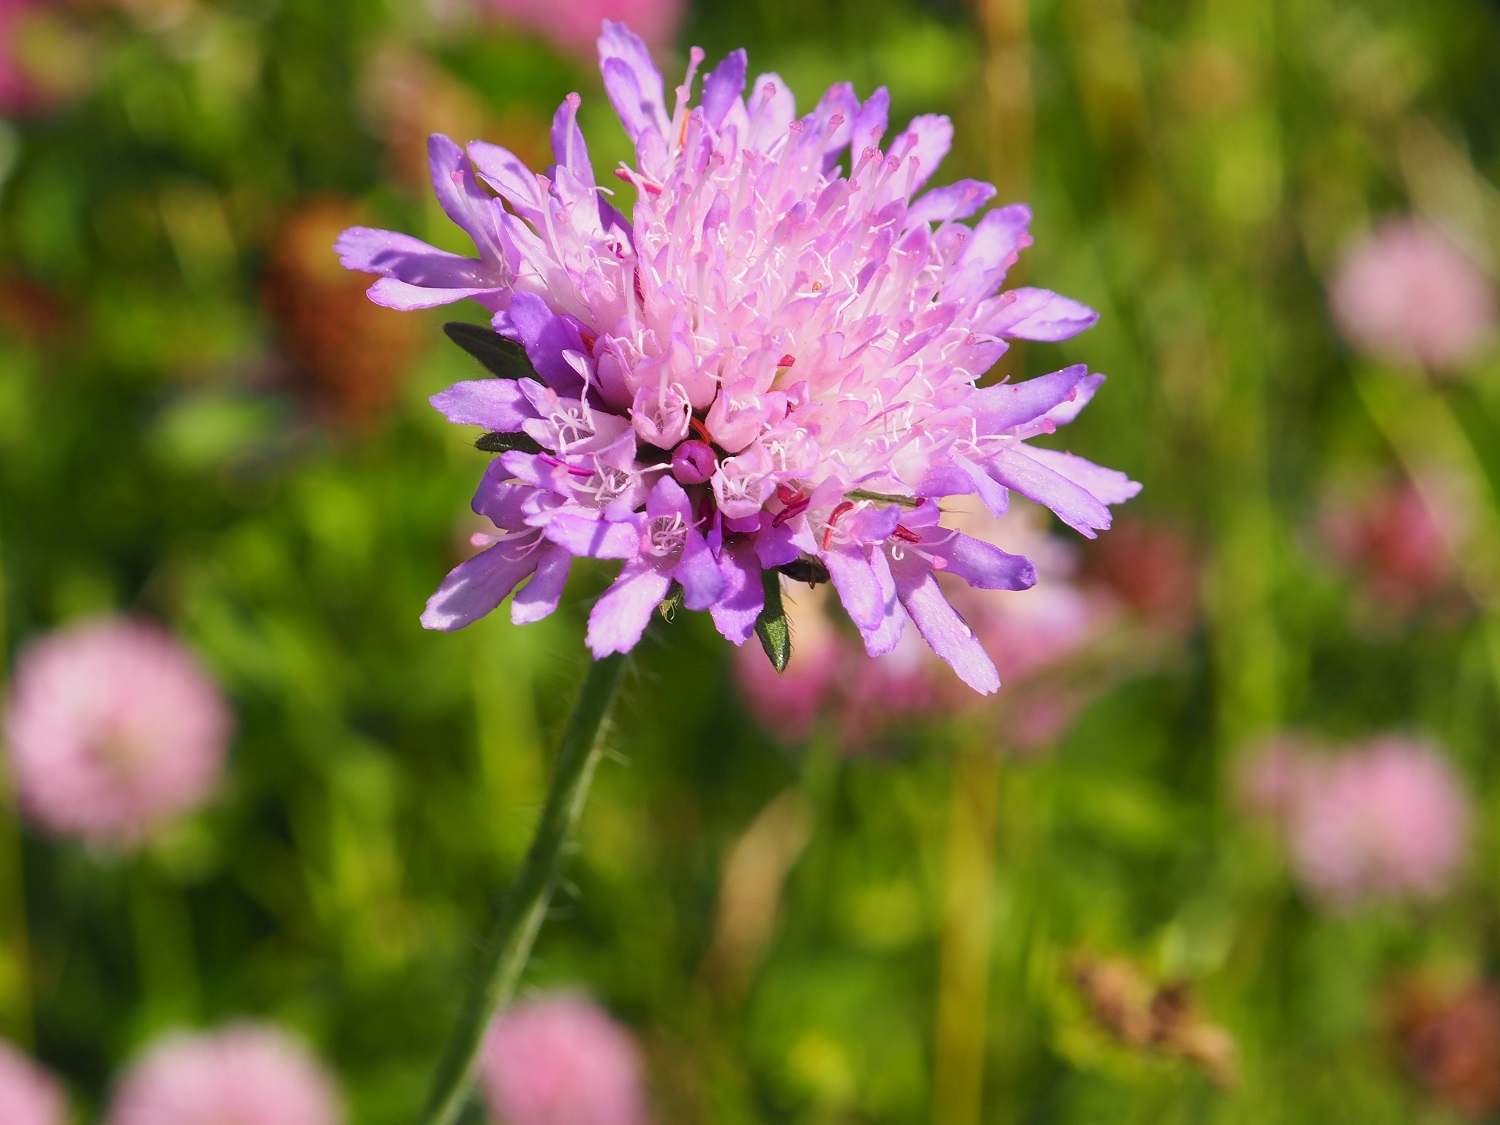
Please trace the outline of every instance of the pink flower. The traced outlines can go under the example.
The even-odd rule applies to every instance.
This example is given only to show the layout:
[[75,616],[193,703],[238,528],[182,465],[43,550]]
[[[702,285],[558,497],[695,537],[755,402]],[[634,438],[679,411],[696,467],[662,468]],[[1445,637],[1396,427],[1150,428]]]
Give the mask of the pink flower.
[[1464,856],[1469,809],[1467,798],[1444,757],[1425,744],[1389,737],[1375,740],[1363,748],[1335,755],[1306,754],[1283,743],[1262,760],[1262,770],[1251,773],[1253,796],[1281,819],[1298,877],[1316,897],[1333,906],[1345,907],[1380,898],[1437,899],[1447,888]]
[[132,845],[159,823],[195,808],[205,800],[221,774],[232,718],[214,682],[178,641],[155,626],[125,619],[107,619],[71,626],[33,643],[18,660],[4,729],[20,804],[30,819],[45,830],[101,844]]
[[493,546],[454,569],[428,603],[424,626],[456,630],[512,600],[513,621],[533,621],[555,610],[573,557],[619,560],[619,577],[590,613],[587,641],[596,658],[632,649],[674,583],[687,609],[710,612],[720,633],[739,646],[755,633],[768,571],[821,573],[831,583],[870,656],[894,651],[908,623],[967,685],[984,695],[999,688],[997,668],[936,581],[939,573],[986,591],[1025,591],[1036,579],[1030,561],[943,524],[940,501],[975,494],[992,513],[1005,512],[1012,491],[1045,507],[1090,539],[1141,486],[1118,472],[1037,444],[1074,420],[1104,382],[1081,364],[1020,383],[977,384],[1014,340],[1065,341],[1094,324],[1096,312],[1047,289],[1003,286],[1030,239],[1030,210],[1021,203],[984,212],[996,189],[975,180],[928,188],[954,137],[950,120],[928,114],[888,141],[890,96],[883,88],[861,102],[849,83],[834,86],[801,118],[786,84],[770,73],[751,80],[745,51],[733,52],[696,85],[704,52],[694,49],[684,82],[670,95],[641,38],[610,22],[598,42],[603,84],[636,151],[635,166],[616,170],[637,196],[628,219],[598,186],[572,94],[557,111],[552,136],[556,164],[538,176],[502,147],[433,137],[430,144],[434,188],[446,212],[474,241],[477,257],[457,256],[400,233],[351,227],[335,246],[347,268],[380,275],[368,292],[375,303],[408,311],[472,299],[489,311],[495,338],[474,344],[511,378],[461,381],[431,400],[453,423],[487,428],[498,451],[473,503],[498,528]]
[[480,0],[483,7],[494,16],[510,20],[544,34],[566,51],[585,56],[591,52],[604,20],[615,20],[628,24],[652,48],[670,45],[680,27],[685,7],[684,0]]
[[481,1056],[480,1085],[489,1111],[506,1125],[644,1125],[648,1118],[639,1049],[630,1034],[593,1003],[576,997],[555,996],[514,1005],[500,1014],[491,1026]]
[[1478,266],[1432,225],[1414,217],[1388,221],[1350,252],[1331,282],[1330,307],[1341,331],[1356,346],[1385,360],[1416,364],[1435,372],[1461,367],[1491,338],[1498,320],[1494,285]]
[[0,1121],[7,1125],[64,1125],[66,1110],[64,1097],[56,1082],[32,1061],[5,1043],[0,1041]]
[[[1073,582],[1074,558],[1069,546],[1055,536],[1044,534],[1027,514],[1015,512],[998,521],[1002,529],[988,528],[1034,559],[1042,582],[1023,599],[985,599],[959,586],[947,592],[991,654],[1005,681],[996,700],[981,702],[955,685],[931,650],[906,635],[889,654],[869,658],[855,636],[838,631],[827,614],[829,599],[797,588],[787,609],[799,658],[778,677],[749,646],[738,654],[734,668],[743,694],[753,714],[773,733],[790,742],[807,736],[821,713],[833,718],[846,749],[864,749],[886,729],[908,718],[970,713],[985,705],[993,709],[997,734],[1009,749],[1030,750],[1054,742],[1089,696],[1070,685],[1050,681],[1056,672],[1090,645],[1117,616],[1117,607],[1103,591]],[[956,526],[983,538],[991,517],[958,504],[946,510]]]
[[1405,477],[1348,495],[1331,492],[1324,497],[1319,521],[1323,536],[1340,562],[1361,573],[1370,600],[1378,605],[1409,614],[1431,601],[1456,579],[1456,553],[1467,533],[1468,515],[1455,489],[1443,489],[1438,479],[1428,479],[1424,490]]
[[0,0],[0,116],[18,116],[33,112],[43,106],[47,99],[18,56],[18,46],[22,38],[21,32],[27,18],[43,6],[36,0]]
[[[1002,744],[1012,751],[1036,751],[1056,742],[1092,694],[1059,674],[1101,637],[1120,617],[1120,605],[1100,584],[1079,580],[1077,554],[1072,544],[1042,531],[1034,510],[1017,510],[999,519],[1005,540],[1035,562],[1039,583],[1024,599],[975,598],[969,591],[955,591],[955,600],[992,656],[1005,684],[999,698],[1004,711],[995,727]],[[983,536],[980,525],[990,521],[971,507],[968,515],[955,511],[955,522]],[[949,695],[952,704],[964,702]]]
[[1140,626],[1170,634],[1184,634],[1192,628],[1198,611],[1198,561],[1182,530],[1171,523],[1132,517],[1115,522],[1110,534],[1087,547],[1084,562],[1084,576],[1109,590]]
[[1242,760],[1236,780],[1237,797],[1245,811],[1257,816],[1281,822],[1288,816],[1300,797],[1308,771],[1301,745],[1288,738],[1277,738],[1261,745]]
[[207,1034],[171,1036],[157,1044],[122,1080],[109,1107],[106,1125],[337,1125],[344,1120],[337,1092],[330,1078],[305,1049],[275,1028],[246,1024]]

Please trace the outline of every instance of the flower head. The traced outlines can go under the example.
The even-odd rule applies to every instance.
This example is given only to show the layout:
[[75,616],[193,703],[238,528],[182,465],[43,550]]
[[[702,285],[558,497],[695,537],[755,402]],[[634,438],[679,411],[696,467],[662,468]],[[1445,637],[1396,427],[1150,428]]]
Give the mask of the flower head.
[[66,1110],[64,1097],[56,1082],[31,1060],[5,1043],[0,1041],[0,1120],[9,1125],[64,1125]]
[[1460,783],[1442,755],[1425,744],[1386,736],[1354,750],[1329,755],[1309,753],[1294,741],[1276,740],[1253,758],[1241,777],[1242,798],[1249,810],[1274,817],[1285,834],[1297,876],[1316,897],[1333,907],[1349,907],[1380,898],[1434,899],[1445,892],[1465,854],[1469,804]]
[[319,1064],[301,1046],[274,1028],[243,1024],[215,1033],[170,1036],[156,1045],[122,1080],[109,1107],[106,1125],[337,1125],[344,1120],[335,1086]]
[[1339,562],[1358,575],[1370,603],[1405,616],[1439,601],[1442,594],[1451,590],[1459,573],[1459,562],[1471,519],[1463,491],[1434,471],[1416,478],[1406,477],[1369,483],[1358,489],[1329,488],[1324,494],[1319,515],[1320,532]]
[[232,719],[216,685],[178,641],[155,626],[123,619],[105,619],[69,627],[35,642],[18,660],[5,728],[14,779],[23,811],[41,827],[56,834],[78,836],[95,843],[130,845],[161,822],[203,803],[221,773]]
[[17,116],[29,114],[43,107],[47,100],[47,95],[21,56],[21,50],[24,40],[22,33],[28,20],[43,7],[39,0],[0,0],[0,115]]
[[888,95],[881,89],[862,103],[848,84],[833,86],[810,113],[797,117],[792,94],[775,74],[748,81],[745,52],[733,52],[706,77],[693,105],[700,50],[671,101],[642,41],[619,24],[607,24],[598,45],[605,86],[636,151],[636,164],[616,173],[638,196],[628,220],[597,185],[571,95],[556,114],[552,137],[557,163],[540,177],[496,145],[431,139],[433,182],[446,212],[473,237],[479,257],[463,259],[397,233],[354,227],[337,242],[345,266],[384,275],[369,290],[375,302],[409,310],[473,298],[491,311],[494,330],[524,351],[536,377],[459,383],[432,400],[451,421],[512,435],[474,499],[499,530],[490,551],[457,567],[427,606],[426,626],[455,629],[492,610],[528,577],[511,610],[516,621],[532,620],[554,609],[572,556],[623,559],[621,576],[591,614],[588,641],[596,656],[631,649],[672,583],[736,645],[748,640],[765,605],[763,572],[790,566],[828,577],[871,655],[894,650],[907,620],[971,688],[993,692],[999,676],[975,635],[937,587],[935,573],[948,573],[982,590],[1025,590],[1036,580],[1031,562],[943,524],[939,500],[974,493],[997,515],[1016,490],[1091,538],[1139,487],[1119,473],[1029,442],[1073,420],[1104,380],[1080,365],[1017,384],[975,386],[1013,339],[1063,340],[1093,324],[1096,313],[1046,289],[1001,290],[1007,271],[1030,241],[1026,206],[995,209],[969,227],[995,190],[974,180],[923,191],[953,137],[947,118],[922,116],[886,145]]
[[1396,998],[1395,1023],[1409,1072],[1425,1087],[1462,1116],[1471,1120],[1487,1119],[1500,1110],[1500,989],[1494,982],[1476,982],[1456,993],[1418,984],[1402,987]]
[[503,1012],[490,1027],[481,1058],[480,1086],[490,1112],[507,1125],[644,1125],[648,1118],[639,1051],[632,1037],[597,1006],[577,997],[555,996],[519,1004]]
[[1349,253],[1331,283],[1330,306],[1341,331],[1354,345],[1383,359],[1416,364],[1435,372],[1463,366],[1493,335],[1500,320],[1494,284],[1478,266],[1433,226],[1415,218],[1388,221]]

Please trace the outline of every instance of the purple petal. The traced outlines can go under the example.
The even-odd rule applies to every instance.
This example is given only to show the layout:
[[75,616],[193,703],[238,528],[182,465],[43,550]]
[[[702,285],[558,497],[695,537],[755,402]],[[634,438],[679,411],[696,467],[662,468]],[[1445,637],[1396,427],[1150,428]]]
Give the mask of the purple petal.
[[949,457],[956,467],[964,472],[973,484],[982,501],[990,512],[995,515],[1003,515],[1008,507],[1008,492],[981,466],[958,453],[950,453]]
[[530,581],[516,593],[511,606],[511,617],[514,624],[521,625],[533,623],[547,617],[556,610],[568,577],[573,555],[564,548],[548,545],[538,550],[536,570]]
[[892,143],[890,152],[902,160],[902,175],[912,158],[917,159],[917,170],[912,182],[912,193],[917,192],[930,178],[950,150],[953,137],[953,127],[950,118],[940,115],[921,115],[912,121],[905,132]]
[[1007,448],[999,451],[989,459],[988,468],[994,480],[1051,509],[1064,522],[1089,538],[1095,538],[1095,530],[1108,528],[1112,522],[1108,508],[1088,490],[1026,454],[1033,451]]
[[944,531],[938,541],[925,543],[922,548],[944,564],[936,568],[961,578],[974,588],[990,590],[1025,590],[1033,586],[1037,579],[1035,567],[1029,558],[1008,553],[991,544],[960,533]]
[[378,305],[402,311],[409,311],[431,308],[495,292],[497,285],[466,288],[434,288],[415,285],[387,277],[375,282],[367,292],[370,299]]
[[1092,326],[1098,319],[1098,313],[1080,303],[1043,289],[1021,288],[1011,291],[1017,297],[985,327],[994,334],[1036,341],[1058,341],[1070,338]]
[[679,561],[671,576],[683,586],[684,604],[688,609],[698,611],[709,609],[720,597],[724,589],[724,581],[719,566],[702,535],[695,530],[690,529]]
[[680,516],[687,522],[692,523],[692,507],[687,495],[680,485],[670,476],[662,475],[647,498],[646,510],[648,517],[654,519],[660,517]]
[[1023,204],[1013,204],[990,212],[983,217],[974,229],[973,235],[964,248],[959,263],[966,268],[977,268],[983,275],[998,270],[1007,270],[1021,251],[1031,243],[1028,230],[1032,217],[1029,207]]
[[737,646],[744,644],[754,632],[754,626],[764,606],[764,593],[761,577],[761,570],[749,545],[741,544],[722,552],[719,563],[723,586],[719,598],[710,608],[715,625],[723,636]]
[[569,93],[555,113],[551,129],[550,140],[557,163],[566,168],[582,182],[592,187],[595,182],[585,139],[577,120],[577,112],[582,100],[577,93]]
[[747,97],[747,109],[751,122],[745,146],[763,151],[783,140],[795,114],[795,97],[783,79],[777,73],[765,73],[756,77]]
[[613,652],[627,652],[638,643],[652,615],[667,593],[670,580],[643,562],[628,563],[609,590],[598,600],[590,614],[586,641],[597,660]]
[[634,559],[639,552],[641,530],[634,521],[614,522],[561,512],[549,517],[541,529],[548,540],[568,550],[576,556],[606,559]]
[[932,573],[914,563],[910,570],[903,568],[899,576],[901,602],[922,636],[937,656],[949,664],[964,683],[982,694],[990,694],[999,689],[1000,681],[996,668],[969,626],[947,601]]
[[652,129],[664,139],[670,124],[665,108],[663,81],[643,41],[623,24],[606,20],[598,45],[600,63],[607,93],[632,142],[638,142],[642,133]]
[[504,531],[520,530],[526,526],[525,505],[528,500],[539,495],[536,489],[514,482],[512,474],[498,457],[489,463],[473,498],[471,508],[476,514],[486,517],[498,528]]
[[449,218],[468,233],[486,261],[499,263],[504,260],[498,217],[503,213],[497,201],[479,187],[464,151],[452,140],[440,133],[429,137],[428,149],[432,182],[440,204]]
[[477,141],[468,144],[467,153],[476,173],[508,203],[522,219],[537,225],[544,222],[546,197],[534,173],[513,153],[497,145]]
[[872,656],[878,656],[892,651],[900,641],[904,627],[906,615],[901,611],[896,584],[885,551],[873,551],[870,561],[884,604],[882,620],[876,629],[861,633],[867,653]]
[[352,227],[341,233],[333,246],[342,265],[351,270],[396,278],[414,285],[437,288],[462,288],[491,285],[491,268],[483,262],[442,251],[418,239],[397,232],[365,227]]
[[1085,489],[1105,504],[1112,505],[1123,503],[1131,499],[1141,491],[1141,484],[1133,481],[1123,472],[1103,467],[1069,453],[1047,449],[1027,447],[1026,453],[1029,457]]
[[424,628],[451,632],[467,625],[495,609],[523,578],[534,570],[539,560],[537,552],[519,552],[514,543],[500,542],[452,570],[429,600],[420,621]]
[[708,124],[719,128],[733,103],[742,96],[745,89],[748,63],[746,50],[738,49],[725,57],[704,81],[701,103]]
[[797,533],[791,521],[783,522],[780,526],[768,525],[757,534],[755,541],[755,552],[762,568],[769,569],[790,563],[802,553],[803,547],[797,540]]
[[508,311],[510,324],[518,336],[533,367],[547,384],[560,393],[576,393],[582,390],[583,382],[576,369],[569,364],[563,354],[568,351],[581,352],[585,350],[576,322],[554,313],[540,296],[530,293],[518,293],[512,300]]
[[936,465],[927,467],[918,481],[914,490],[917,495],[927,497],[964,495],[974,493],[978,487],[971,474],[955,466]]
[[1059,371],[1017,383],[1002,383],[979,389],[970,396],[965,404],[974,414],[982,433],[993,434],[1009,430],[1038,418],[1068,400],[1087,373],[1086,365],[1076,365]]
[[830,174],[839,163],[839,154],[849,147],[853,124],[861,107],[851,82],[837,83],[828,89],[812,113],[805,120],[808,124],[799,137],[804,138],[824,137],[826,127],[836,115],[841,119],[840,125],[826,130],[826,137],[822,142],[823,163],[825,174]]
[[996,187],[987,183],[971,179],[966,179],[925,193],[908,208],[905,221],[908,227],[921,223],[937,223],[965,219],[973,215],[996,194]]
[[429,403],[452,423],[483,426],[490,430],[509,433],[519,432],[527,421],[533,420],[538,416],[514,379],[487,379],[460,382],[431,397]]
[[884,87],[880,87],[864,102],[854,119],[851,137],[851,156],[856,165],[866,147],[878,147],[887,127],[890,101],[889,91]]
[[1091,400],[1098,389],[1107,379],[1103,374],[1091,374],[1080,380],[1071,395],[1044,415],[1017,429],[1017,436],[1024,439],[1051,432],[1064,425],[1071,423]]
[[871,564],[862,551],[852,547],[828,550],[823,556],[823,561],[829,572],[831,580],[850,618],[863,634],[878,629],[885,615],[885,599]]

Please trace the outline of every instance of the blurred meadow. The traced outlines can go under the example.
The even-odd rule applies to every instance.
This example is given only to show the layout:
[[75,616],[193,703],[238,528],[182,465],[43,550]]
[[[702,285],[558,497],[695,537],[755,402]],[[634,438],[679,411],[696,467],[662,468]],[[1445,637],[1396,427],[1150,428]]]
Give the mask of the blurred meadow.
[[[1500,769],[1500,364],[1493,286],[1500,254],[1500,6],[1475,0],[696,0],[681,12],[639,2],[671,81],[696,43],[714,60],[741,45],[810,107],[833,81],[891,88],[892,118],[949,113],[958,135],[940,182],[972,175],[1033,206],[1035,243],[1018,270],[1101,311],[1099,325],[1073,341],[1012,349],[997,373],[1020,378],[1081,361],[1111,377],[1067,442],[1145,484],[1097,542],[1034,523],[1056,560],[1036,591],[1008,594],[990,646],[1008,682],[993,699],[957,706],[924,668],[878,667],[848,642],[803,588],[790,678],[718,638],[704,614],[681,613],[637,652],[606,759],[522,992],[590,996],[637,1040],[655,1121],[737,1123],[1436,1123],[1500,1118]],[[478,368],[439,329],[481,308],[403,314],[373,306],[330,249],[342,227],[369,222],[461,249],[427,182],[426,135],[498,141],[542,169],[553,108],[576,89],[597,169],[630,157],[583,38],[546,32],[546,6],[435,0],[0,0],[0,663],[61,626],[114,614],[154,621],[178,636],[217,683],[234,717],[227,767],[209,800],[126,846],[73,839],[21,813],[12,783],[0,808],[0,1036],[55,1075],[78,1122],[103,1120],[119,1075],[165,1033],[255,1021],[284,1028],[328,1068],[356,1125],[414,1121],[489,915],[529,842],[556,739],[586,665],[582,623],[610,568],[580,565],[557,616],[519,629],[500,613],[450,636],[420,629],[422,605],[480,528],[467,503],[487,458],[425,400]],[[1383,782],[1331,777],[1384,737],[1407,749]]]

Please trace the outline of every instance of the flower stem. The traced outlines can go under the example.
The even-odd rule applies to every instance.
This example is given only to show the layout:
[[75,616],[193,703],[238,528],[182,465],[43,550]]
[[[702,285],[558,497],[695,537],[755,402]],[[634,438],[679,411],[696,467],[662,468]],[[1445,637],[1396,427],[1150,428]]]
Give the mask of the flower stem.
[[941,941],[936,1026],[933,1125],[979,1125],[983,1117],[983,1089],[990,975],[994,933],[993,910],[1001,755],[992,750],[960,751],[954,761],[948,832],[947,875]]
[[[32,1038],[32,1012],[30,974],[31,957],[27,924],[19,810],[7,768],[8,758],[0,746],[0,1033],[23,1046],[30,1046]],[[3,539],[0,539],[0,714],[4,709],[4,685],[8,677],[6,662],[6,588],[3,561]]]
[[552,781],[536,832],[516,882],[500,910],[484,950],[480,970],[445,1049],[421,1124],[455,1125],[468,1099],[475,1062],[492,1015],[512,997],[550,902],[558,878],[563,854],[571,839],[602,750],[602,730],[618,691],[628,659],[619,653],[593,662],[560,745]]

